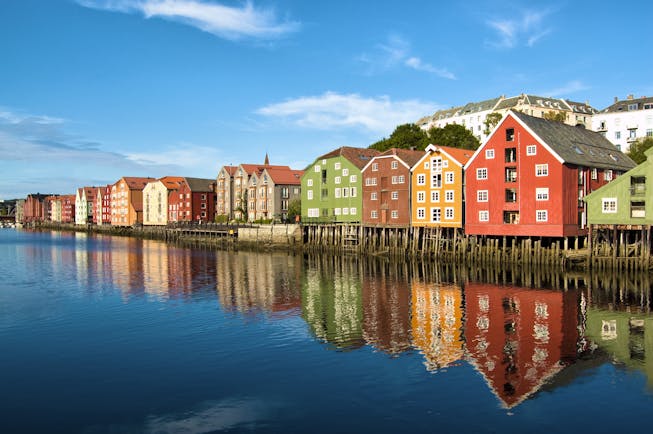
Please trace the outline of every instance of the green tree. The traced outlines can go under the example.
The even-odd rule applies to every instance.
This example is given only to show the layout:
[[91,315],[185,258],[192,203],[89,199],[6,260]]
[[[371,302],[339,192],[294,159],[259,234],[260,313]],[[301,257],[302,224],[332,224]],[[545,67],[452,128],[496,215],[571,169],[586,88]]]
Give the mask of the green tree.
[[638,140],[631,144],[630,148],[626,153],[635,163],[640,164],[645,161],[647,158],[644,152],[653,146],[653,137],[646,137],[646,138]]
[[424,150],[428,144],[428,136],[420,127],[415,124],[410,123],[397,126],[389,138],[385,138],[371,145],[370,148],[384,151],[393,148],[411,149]]
[[296,216],[300,216],[301,214],[301,200],[302,199],[298,198],[289,202],[288,207],[288,214],[287,212],[288,217],[287,218],[289,222],[294,222],[296,218]]
[[562,112],[550,111],[548,111],[543,114],[543,118],[549,120],[564,123],[566,120],[566,113]]
[[474,136],[472,132],[462,125],[454,124],[449,124],[442,128],[434,127],[428,130],[428,136],[430,143],[437,145],[465,149],[476,150],[480,145],[479,140]]
[[487,115],[484,121],[485,128],[484,130],[484,134],[487,135],[496,127],[502,118],[502,117],[501,113],[496,112],[492,112]]

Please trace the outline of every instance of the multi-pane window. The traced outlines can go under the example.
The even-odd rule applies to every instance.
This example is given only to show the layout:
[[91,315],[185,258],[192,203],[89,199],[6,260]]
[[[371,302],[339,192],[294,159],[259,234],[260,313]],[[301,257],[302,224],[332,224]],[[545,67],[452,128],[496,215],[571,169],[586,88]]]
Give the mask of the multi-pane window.
[[342,171],[342,176],[345,177],[349,176],[349,172],[347,168],[343,168]]
[[445,193],[445,202],[453,202],[454,200],[454,191],[452,190],[446,190]]
[[548,211],[546,210],[536,210],[536,221],[539,222],[547,222],[548,220]]
[[350,187],[350,197],[356,197],[357,195],[357,188],[355,187]]
[[339,162],[335,162],[334,167],[335,170],[340,170],[341,168],[341,163]]
[[335,188],[334,190],[334,194],[335,198],[340,198],[341,196],[341,188]]
[[613,178],[613,171],[610,169],[608,169],[604,171],[604,180],[607,181],[611,181]]
[[378,217],[378,211],[376,210],[372,210],[370,216],[373,219],[377,219]]
[[373,163],[372,166],[372,171],[378,171],[378,163]]
[[476,171],[476,176],[477,180],[486,180],[488,177],[488,172],[487,168],[477,168]]
[[436,222],[442,221],[441,220],[441,209],[439,208],[431,208],[431,221]]
[[422,203],[426,202],[425,201],[425,193],[424,191],[421,191],[417,192],[417,202]]
[[368,186],[376,186],[377,184],[377,178],[373,177],[371,178],[365,178],[365,185]]
[[453,184],[454,182],[454,172],[446,172],[445,175],[445,183],[448,184]]
[[548,176],[548,164],[537,164],[535,167],[535,173],[537,177],[538,177]]
[[481,210],[483,211],[479,211],[479,221],[481,222],[485,222],[489,221],[489,211],[485,210]]
[[526,155],[531,156],[532,156],[536,155],[537,151],[536,145],[528,145],[526,148]]
[[539,201],[545,201],[549,200],[549,188],[536,188],[536,200]]
[[392,161],[391,164],[391,169],[397,169],[398,167],[398,162],[396,161]]
[[477,202],[488,202],[488,190],[478,190],[477,193]]
[[448,208],[445,208],[445,219],[449,219],[450,220],[454,218],[454,208],[450,207],[446,207]]
[[438,191],[432,191],[431,194],[431,202],[439,202],[440,200],[440,192]]
[[397,191],[393,191],[391,194],[391,199],[394,200],[398,200],[399,193]]
[[335,179],[335,184],[341,184],[341,178],[340,176],[336,176]]
[[418,208],[417,211],[417,218],[420,219],[424,219],[425,217],[425,208]]
[[617,198],[603,198],[602,201],[602,213],[617,213]]
[[392,210],[391,213],[391,218],[393,219],[397,219],[398,217],[398,210]]
[[312,200],[313,198],[313,191],[311,190],[307,190],[307,198],[308,200]]
[[370,200],[377,200],[377,192],[372,192],[370,198]]
[[486,149],[485,154],[486,159],[494,159],[495,157],[495,153],[494,149]]
[[313,179],[308,179],[307,182],[307,186],[313,186]]
[[[350,175],[350,183],[354,183],[357,182],[357,175]],[[344,174],[344,171],[343,172]]]
[[425,185],[425,182],[426,178],[425,174],[418,174],[417,177],[417,185]]

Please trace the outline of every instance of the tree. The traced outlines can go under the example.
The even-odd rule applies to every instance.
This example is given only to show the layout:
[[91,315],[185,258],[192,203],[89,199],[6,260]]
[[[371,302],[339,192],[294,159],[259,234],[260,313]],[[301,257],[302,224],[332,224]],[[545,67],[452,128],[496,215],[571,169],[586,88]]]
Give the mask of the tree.
[[297,216],[301,216],[301,200],[302,199],[298,198],[289,202],[288,207],[287,218],[289,222],[291,222],[295,221],[296,217]]
[[454,124],[449,124],[442,128],[432,127],[428,132],[428,136],[430,143],[441,146],[445,146],[464,149],[475,150],[480,146],[479,140],[474,136],[472,132],[462,125]]
[[501,114],[497,112],[492,112],[487,115],[484,121],[485,129],[484,128],[484,133],[485,135],[489,135],[492,130],[496,127],[502,118]]
[[632,143],[629,149],[626,153],[636,164],[640,164],[645,161],[646,161],[647,157],[644,152],[653,146],[653,137],[645,137],[647,138],[637,140],[636,142]]
[[543,118],[549,120],[564,123],[566,120],[567,115],[564,112],[548,111],[543,114]]
[[395,148],[424,150],[428,144],[428,136],[418,125],[409,123],[397,126],[389,138],[385,138],[371,145],[370,148],[378,150],[382,152],[391,148]]

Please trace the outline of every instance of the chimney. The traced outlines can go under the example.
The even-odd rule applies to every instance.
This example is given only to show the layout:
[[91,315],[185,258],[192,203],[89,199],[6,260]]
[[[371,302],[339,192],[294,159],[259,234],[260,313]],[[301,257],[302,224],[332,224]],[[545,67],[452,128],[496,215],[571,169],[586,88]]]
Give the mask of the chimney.
[[615,96],[614,99],[614,103],[617,103],[619,101],[618,97]]
[[629,94],[627,97],[628,100],[632,100],[634,98],[633,94]]

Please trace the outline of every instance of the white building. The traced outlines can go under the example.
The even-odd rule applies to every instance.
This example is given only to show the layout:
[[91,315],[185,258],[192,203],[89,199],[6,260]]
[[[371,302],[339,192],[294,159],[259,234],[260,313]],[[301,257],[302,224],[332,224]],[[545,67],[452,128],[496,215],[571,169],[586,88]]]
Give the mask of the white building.
[[173,192],[177,191],[184,180],[183,177],[166,176],[162,178],[148,182],[143,189],[143,225],[166,225],[168,222],[169,195]]
[[95,197],[95,191],[98,187],[83,187],[77,189],[75,200],[75,224],[81,225],[83,224],[92,223],[92,218],[94,209]]
[[548,114],[564,113],[564,123],[571,125],[583,125],[589,127],[592,116],[597,111],[586,103],[573,102],[568,100],[543,97],[532,95],[523,94],[507,98],[503,96],[479,102],[474,102],[461,106],[439,111],[430,116],[424,117],[415,123],[425,131],[433,127],[442,128],[449,124],[456,124],[465,126],[482,143],[487,139],[493,127],[486,125],[486,117],[493,112],[504,116],[510,109],[522,112],[535,117],[543,117]]
[[592,130],[600,132],[623,152],[627,152],[631,144],[636,140],[647,137],[653,137],[653,97],[643,97],[635,99],[631,94],[626,99],[620,101],[616,96],[613,104],[593,116],[592,121]]

